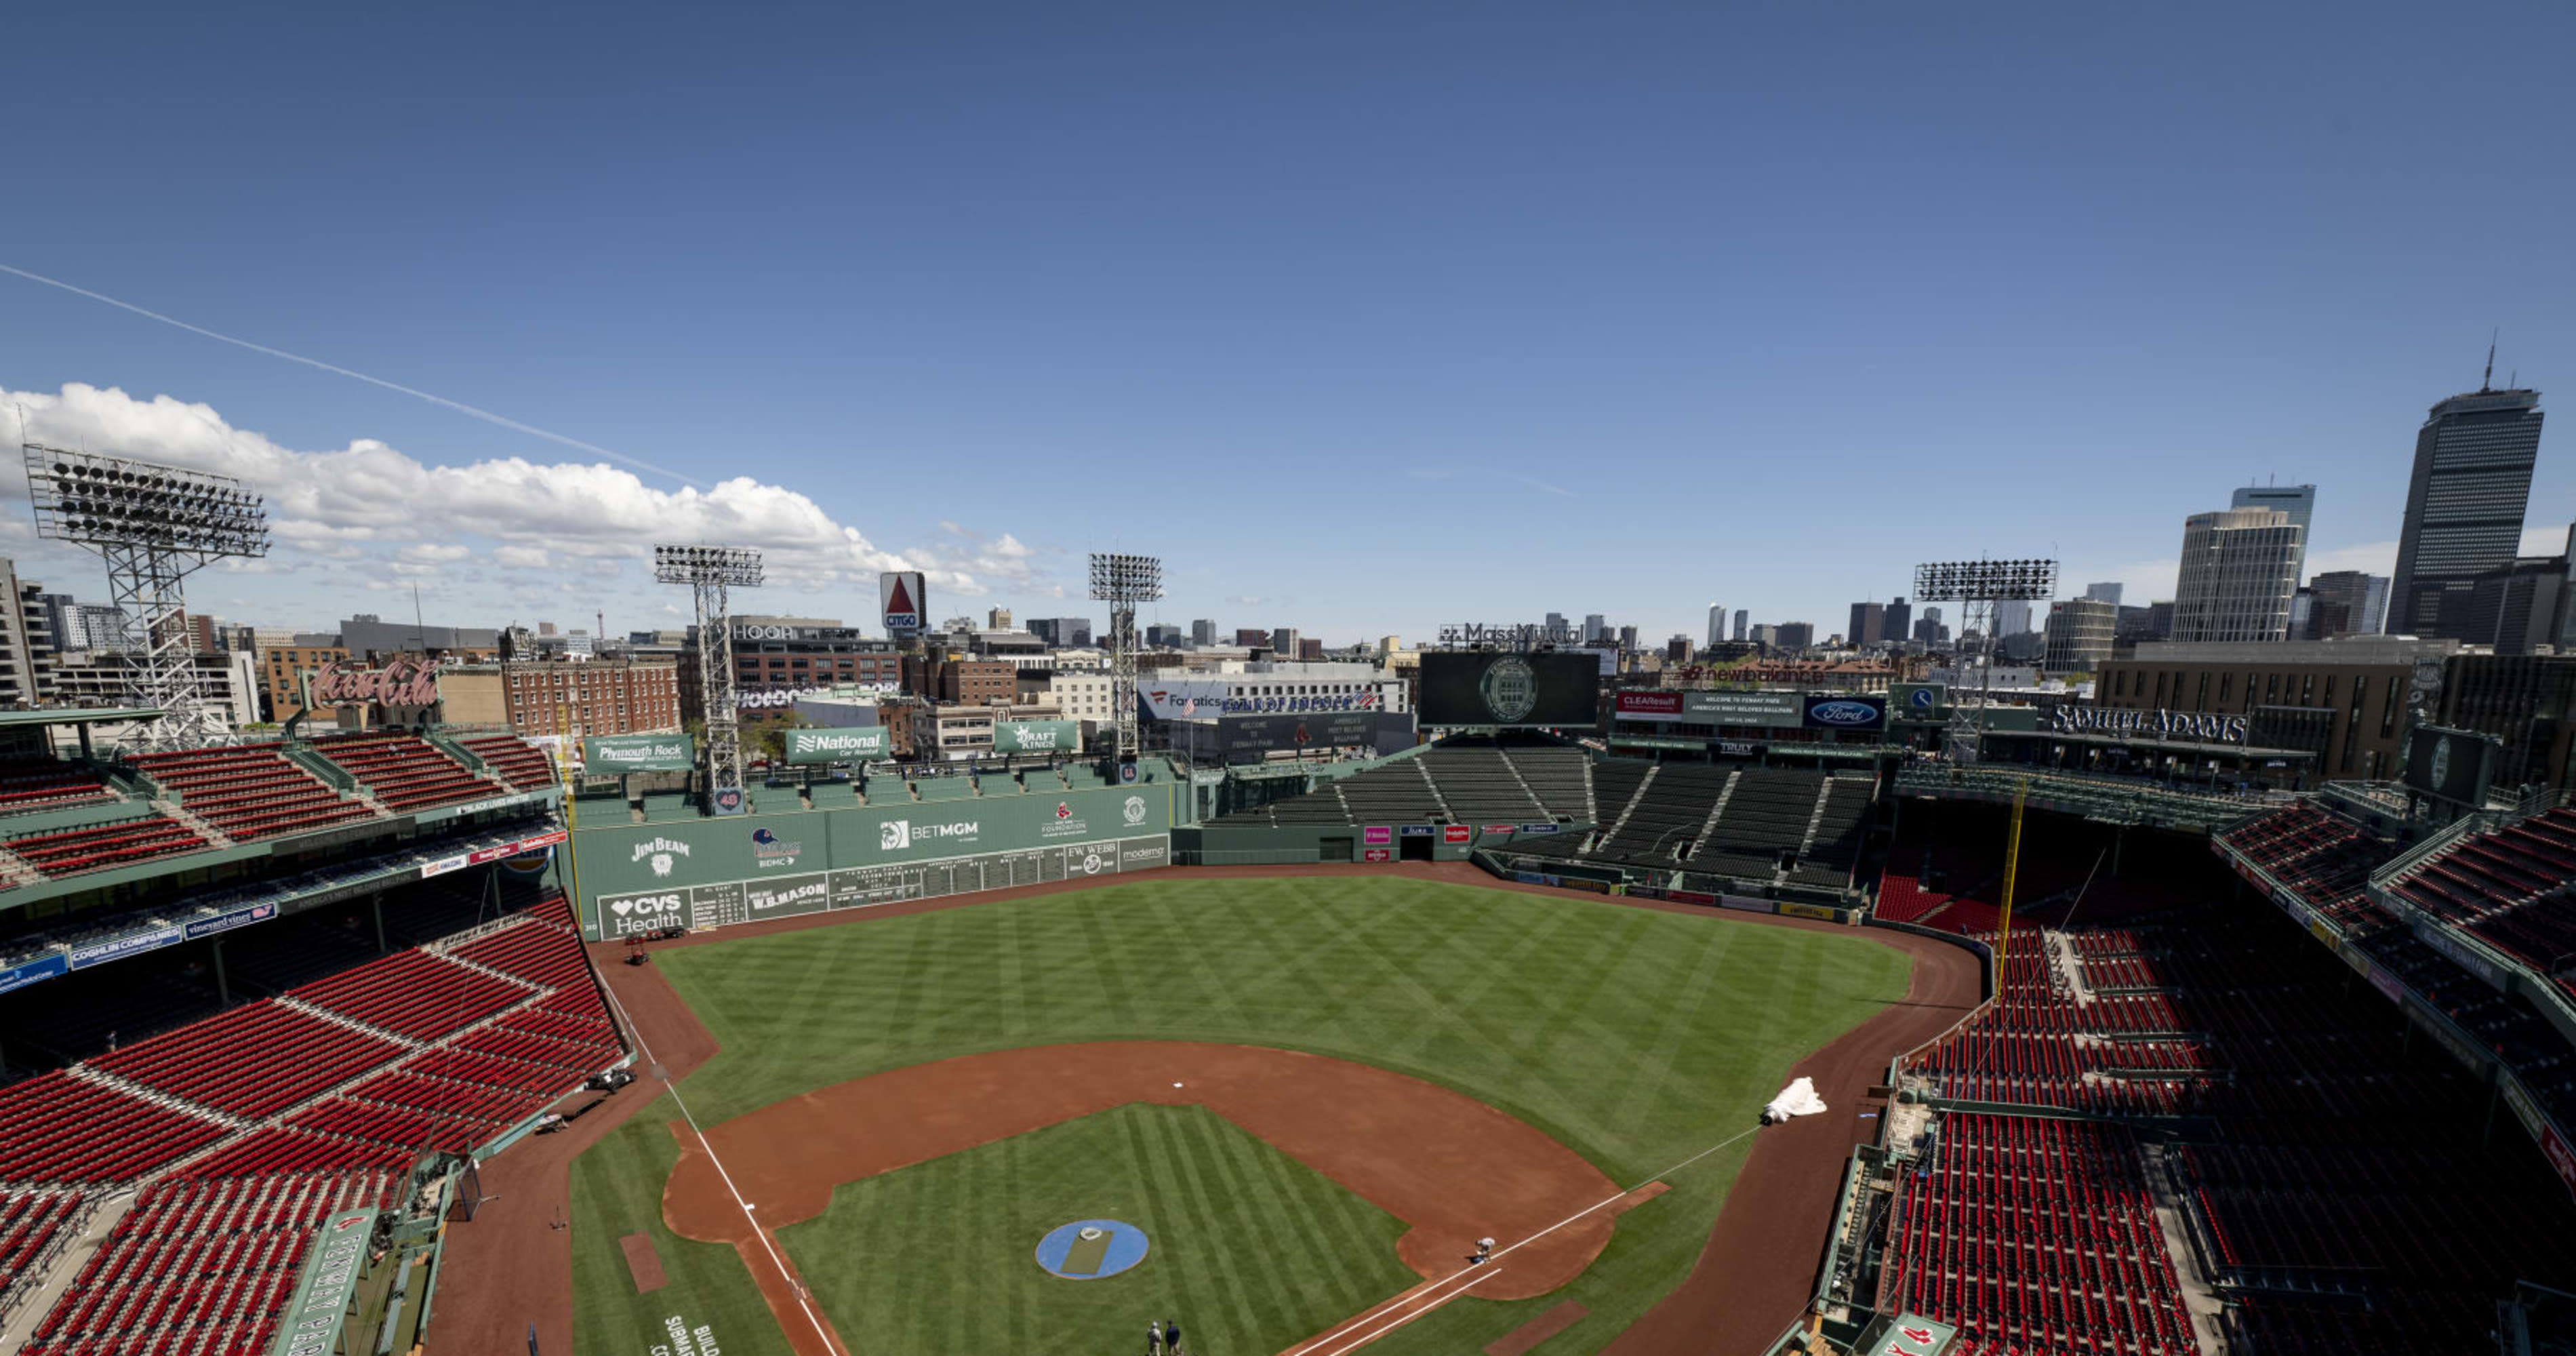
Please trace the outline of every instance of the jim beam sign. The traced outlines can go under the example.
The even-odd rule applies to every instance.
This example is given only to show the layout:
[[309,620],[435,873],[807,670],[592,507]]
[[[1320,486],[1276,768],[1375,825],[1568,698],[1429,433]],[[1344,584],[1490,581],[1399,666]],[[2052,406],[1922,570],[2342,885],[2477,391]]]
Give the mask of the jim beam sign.
[[355,666],[344,660],[332,660],[304,675],[305,709],[375,706],[386,711],[425,711],[439,703],[438,661],[399,657],[373,669]]

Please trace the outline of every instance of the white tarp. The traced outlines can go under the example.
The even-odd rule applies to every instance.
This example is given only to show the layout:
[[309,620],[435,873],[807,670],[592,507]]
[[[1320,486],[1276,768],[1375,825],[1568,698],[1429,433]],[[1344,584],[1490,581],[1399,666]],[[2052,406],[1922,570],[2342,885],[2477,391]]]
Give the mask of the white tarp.
[[1816,1091],[1811,1078],[1800,1076],[1764,1107],[1763,1119],[1766,1124],[1781,1122],[1795,1116],[1819,1114],[1828,1108]]

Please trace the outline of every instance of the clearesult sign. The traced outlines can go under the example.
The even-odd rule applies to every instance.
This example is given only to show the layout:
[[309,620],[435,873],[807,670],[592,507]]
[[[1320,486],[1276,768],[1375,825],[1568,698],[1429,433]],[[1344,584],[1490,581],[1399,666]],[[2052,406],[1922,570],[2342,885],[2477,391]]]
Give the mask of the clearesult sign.
[[793,729],[784,732],[785,761],[790,764],[875,761],[889,758],[889,732],[884,726],[818,729]]
[[1079,722],[1070,720],[996,722],[993,728],[993,750],[998,753],[1073,753],[1081,750]]
[[585,770],[594,775],[612,775],[635,772],[688,770],[695,765],[694,740],[689,734],[679,734],[593,736],[582,739]]
[[1620,720],[1677,721],[1684,718],[1685,696],[1681,691],[1621,691],[1615,695],[1615,714]]

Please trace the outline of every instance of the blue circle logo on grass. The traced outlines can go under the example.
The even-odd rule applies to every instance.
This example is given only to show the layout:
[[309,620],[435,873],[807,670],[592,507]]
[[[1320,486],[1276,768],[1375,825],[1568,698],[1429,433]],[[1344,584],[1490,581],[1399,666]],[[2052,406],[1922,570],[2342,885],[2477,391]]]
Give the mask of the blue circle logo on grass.
[[1048,1233],[1036,1248],[1036,1261],[1051,1274],[1065,1279],[1084,1280],[1104,1278],[1129,1270],[1142,1261],[1148,1248],[1148,1237],[1137,1227],[1117,1220],[1093,1219],[1064,1224]]

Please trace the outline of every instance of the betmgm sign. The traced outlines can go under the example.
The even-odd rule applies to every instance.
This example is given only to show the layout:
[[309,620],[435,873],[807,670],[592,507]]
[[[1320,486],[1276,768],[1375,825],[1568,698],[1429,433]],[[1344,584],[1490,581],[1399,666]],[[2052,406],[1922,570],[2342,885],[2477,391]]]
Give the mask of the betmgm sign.
[[909,900],[1146,870],[1169,865],[1170,786],[1101,789],[581,829],[575,837],[584,931],[592,939],[617,940],[673,927],[705,928]]

